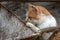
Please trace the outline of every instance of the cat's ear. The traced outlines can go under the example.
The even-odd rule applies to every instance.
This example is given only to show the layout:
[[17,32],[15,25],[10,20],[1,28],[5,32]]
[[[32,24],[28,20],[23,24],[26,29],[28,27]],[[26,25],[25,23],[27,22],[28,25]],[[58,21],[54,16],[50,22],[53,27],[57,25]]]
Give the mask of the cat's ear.
[[37,14],[37,10],[35,6],[30,3],[29,4],[29,10],[35,13],[36,14]]
[[29,7],[34,6],[30,3],[28,3],[28,5]]

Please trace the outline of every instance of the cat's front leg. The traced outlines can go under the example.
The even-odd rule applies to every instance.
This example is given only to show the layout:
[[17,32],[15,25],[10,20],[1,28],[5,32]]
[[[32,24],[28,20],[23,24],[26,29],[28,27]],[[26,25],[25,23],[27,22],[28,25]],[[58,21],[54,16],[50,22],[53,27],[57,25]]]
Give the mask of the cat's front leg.
[[34,32],[40,32],[40,29],[33,24],[29,22],[27,22],[26,25],[31,28]]

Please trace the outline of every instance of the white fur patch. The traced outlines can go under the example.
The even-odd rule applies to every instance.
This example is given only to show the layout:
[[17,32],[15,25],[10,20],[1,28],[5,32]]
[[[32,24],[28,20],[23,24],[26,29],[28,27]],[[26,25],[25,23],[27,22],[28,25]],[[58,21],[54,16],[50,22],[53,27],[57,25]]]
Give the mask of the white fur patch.
[[[30,26],[32,29],[33,30],[36,32],[40,32],[38,30],[42,31],[39,29],[42,29],[52,27],[56,27],[57,25],[56,19],[51,15],[47,16],[42,13],[41,12],[38,16],[41,18],[38,20],[31,20],[30,19],[31,23],[27,23],[27,26]],[[43,39],[46,40],[50,37],[53,32],[49,33],[44,33],[43,35]],[[37,24],[37,28],[35,25],[33,24]]]
[[40,19],[41,22],[38,22],[41,24],[37,26],[41,29],[42,29],[50,27],[56,27],[57,24],[55,18],[52,16],[46,16],[48,17],[41,18],[41,21]]

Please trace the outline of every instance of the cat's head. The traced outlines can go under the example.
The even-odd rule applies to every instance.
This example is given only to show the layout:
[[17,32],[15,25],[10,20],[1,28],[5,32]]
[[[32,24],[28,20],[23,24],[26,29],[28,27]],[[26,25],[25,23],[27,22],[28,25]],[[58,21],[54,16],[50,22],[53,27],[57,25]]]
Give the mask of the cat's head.
[[[26,14],[26,21],[27,19],[32,20],[39,20],[42,14],[43,15],[49,15],[47,11],[46,13],[46,9],[44,9],[44,8],[39,6],[33,5],[29,3],[28,6],[28,10]],[[45,10],[45,11],[44,12],[44,10]]]

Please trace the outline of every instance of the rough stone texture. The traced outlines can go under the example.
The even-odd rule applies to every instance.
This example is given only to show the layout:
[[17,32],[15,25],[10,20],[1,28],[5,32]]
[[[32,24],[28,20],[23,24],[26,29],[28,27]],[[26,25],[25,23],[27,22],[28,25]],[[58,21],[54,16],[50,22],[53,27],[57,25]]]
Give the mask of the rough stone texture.
[[[10,1],[12,2],[2,2],[2,4],[8,8],[13,11],[19,16],[23,19],[23,18],[27,17],[25,15],[28,10],[28,4],[29,2],[25,2],[26,3],[22,2],[14,2]],[[49,5],[56,3],[54,2],[31,2],[29,3],[32,3],[34,5],[43,6],[49,9],[52,7]],[[49,7],[48,8],[48,6],[49,6]]]
[[9,15],[9,11],[8,13],[4,8],[1,8],[0,15],[0,40],[15,40],[16,37],[20,36],[20,40],[21,38],[25,38],[33,35],[35,33],[33,32],[28,28],[24,26],[26,25],[22,25],[24,24],[18,20],[14,15],[10,14]]

